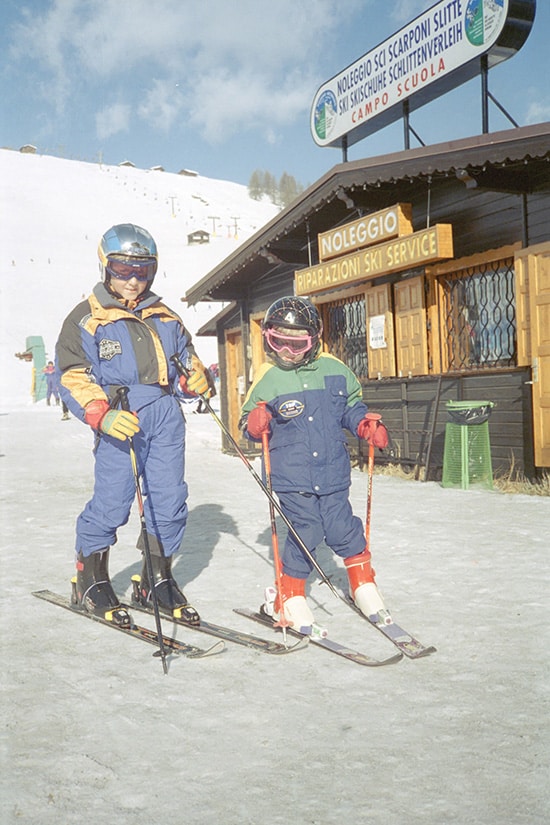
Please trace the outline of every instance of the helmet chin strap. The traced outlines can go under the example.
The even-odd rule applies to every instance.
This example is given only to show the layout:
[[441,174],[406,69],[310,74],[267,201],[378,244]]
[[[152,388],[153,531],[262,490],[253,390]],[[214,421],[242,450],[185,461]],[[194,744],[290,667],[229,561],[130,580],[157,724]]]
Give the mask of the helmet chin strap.
[[122,295],[115,290],[112,286],[110,276],[106,274],[104,283],[106,288],[110,295],[114,296],[118,300],[124,302],[125,300]]

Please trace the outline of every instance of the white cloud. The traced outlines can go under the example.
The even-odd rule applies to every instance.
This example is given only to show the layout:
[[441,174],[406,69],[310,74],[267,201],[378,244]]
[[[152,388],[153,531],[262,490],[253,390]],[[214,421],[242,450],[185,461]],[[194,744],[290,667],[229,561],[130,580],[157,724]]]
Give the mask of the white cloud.
[[526,115],[526,123],[531,124],[544,122],[550,120],[550,102],[535,101],[529,104]]
[[63,113],[71,88],[71,79],[66,70],[63,48],[64,42],[64,32],[72,30],[74,23],[74,11],[81,0],[57,0],[52,5],[50,11],[42,14],[24,7],[22,11],[22,21],[13,27],[9,50],[12,60],[24,62],[28,70],[34,60],[41,69],[37,74],[36,86],[45,100],[49,100],[57,114]]
[[436,0],[395,0],[391,15],[392,19],[396,21],[400,26],[412,20],[434,4]]
[[[272,0],[268,3],[255,0],[206,0],[201,4],[188,0],[53,0],[41,14],[26,15],[17,29],[18,48],[12,50],[43,78],[43,92],[59,112],[69,103],[77,85],[85,85],[88,100],[101,99],[103,107],[96,115],[98,136],[105,138],[131,126],[130,117],[141,118],[160,130],[172,128],[184,110],[187,123],[194,123],[205,139],[216,142],[242,128],[255,128],[276,140],[276,128],[306,112],[320,77],[314,70],[342,10],[337,0]],[[347,0],[347,13],[364,6],[366,0]]]
[[131,109],[127,104],[117,103],[103,109],[96,114],[96,132],[99,139],[104,140],[114,135],[128,131],[131,118]]
[[183,97],[178,94],[178,85],[172,81],[153,80],[150,88],[145,95],[142,103],[138,105],[138,115],[155,127],[162,131],[168,131],[173,125],[183,106]]

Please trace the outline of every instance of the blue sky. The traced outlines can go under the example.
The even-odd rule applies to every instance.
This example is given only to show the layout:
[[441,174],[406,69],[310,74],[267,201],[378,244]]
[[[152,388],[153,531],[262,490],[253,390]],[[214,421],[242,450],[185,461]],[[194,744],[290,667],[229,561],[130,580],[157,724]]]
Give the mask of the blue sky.
[[[0,146],[15,148],[30,142],[42,153],[114,165],[128,158],[141,168],[161,165],[172,173],[188,167],[206,176],[247,184],[254,169],[265,169],[278,177],[285,171],[307,186],[343,159],[339,149],[316,146],[311,135],[309,119],[312,100],[320,86],[434,4],[433,0],[344,0],[132,0],[3,0],[0,9]],[[550,120],[550,2],[539,0],[534,28],[518,55],[491,70],[488,89],[520,125]],[[426,145],[481,133],[480,82],[477,78],[412,114],[411,125]],[[348,160],[403,150],[403,125],[398,122],[350,147]],[[491,132],[512,126],[492,103],[489,123]],[[420,145],[412,136],[411,147]]]

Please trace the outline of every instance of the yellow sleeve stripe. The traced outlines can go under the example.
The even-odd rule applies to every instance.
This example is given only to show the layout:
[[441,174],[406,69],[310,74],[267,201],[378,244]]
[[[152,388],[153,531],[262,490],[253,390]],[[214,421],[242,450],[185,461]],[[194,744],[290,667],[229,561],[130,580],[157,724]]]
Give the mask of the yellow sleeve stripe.
[[93,400],[108,400],[107,396],[101,387],[97,384],[91,381],[86,369],[72,369],[65,372],[61,378],[61,383],[71,394],[76,401],[84,408]]

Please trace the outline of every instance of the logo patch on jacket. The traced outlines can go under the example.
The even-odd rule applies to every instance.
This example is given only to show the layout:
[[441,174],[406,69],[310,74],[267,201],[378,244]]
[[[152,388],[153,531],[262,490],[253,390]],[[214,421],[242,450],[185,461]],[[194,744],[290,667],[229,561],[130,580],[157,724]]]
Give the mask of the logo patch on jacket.
[[99,345],[99,355],[100,359],[111,360],[115,355],[122,354],[122,349],[120,341],[114,341],[107,339],[102,339]]
[[282,403],[279,408],[278,411],[282,417],[288,419],[296,417],[302,414],[304,409],[304,404],[297,400],[289,400]]

